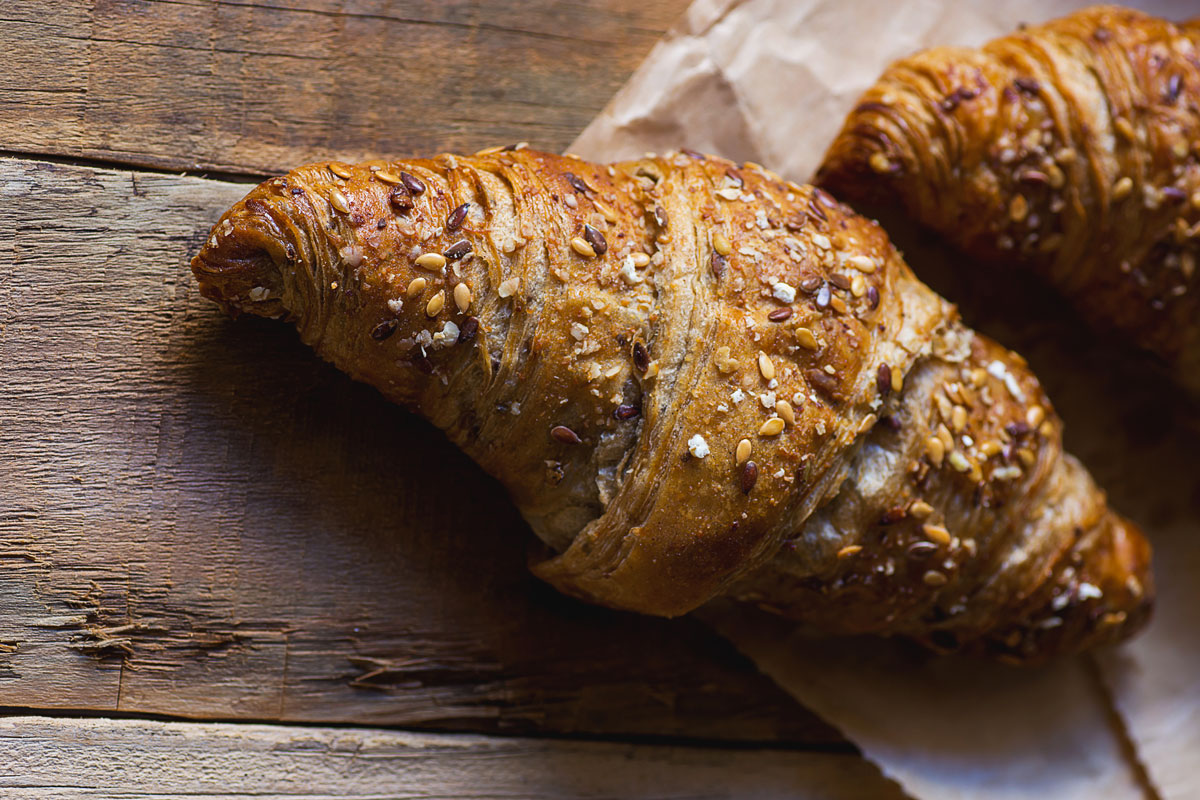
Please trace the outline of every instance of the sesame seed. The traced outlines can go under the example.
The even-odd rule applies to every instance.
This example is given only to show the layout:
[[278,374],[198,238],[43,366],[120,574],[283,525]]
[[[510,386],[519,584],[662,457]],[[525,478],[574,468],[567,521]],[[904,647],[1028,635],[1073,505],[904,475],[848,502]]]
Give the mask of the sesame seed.
[[924,519],[930,516],[934,510],[930,504],[922,500],[916,500],[909,506],[908,513],[917,519]]
[[846,262],[861,272],[868,274],[874,273],[877,269],[877,265],[875,261],[869,257],[861,255],[854,255],[847,258]]
[[785,423],[783,419],[776,417],[772,417],[761,426],[758,432],[758,436],[770,437],[779,435],[785,428]]
[[589,224],[585,224],[583,230],[583,237],[592,248],[595,254],[600,255],[604,254],[607,250],[608,246],[605,238],[601,232]]
[[442,255],[449,260],[458,260],[464,257],[473,250],[470,242],[464,239],[457,242],[445,250]]
[[414,297],[422,292],[427,287],[427,282],[425,278],[421,277],[417,277],[411,281],[407,288],[406,294],[410,298]]
[[479,328],[479,321],[477,317],[469,316],[464,321],[460,329],[457,341],[459,343],[466,343],[472,341],[475,337]]
[[729,256],[732,252],[732,248],[727,238],[719,231],[712,232],[712,245],[717,254],[724,256]]
[[398,326],[398,321],[394,319],[389,319],[381,322],[372,329],[370,333],[371,338],[377,341],[383,341],[390,337],[396,330]]
[[945,585],[948,581],[947,576],[943,573],[931,570],[924,573],[922,580],[927,586],[934,587],[940,587]]
[[563,425],[558,425],[550,428],[550,435],[557,441],[567,444],[580,444],[583,440],[570,428]]
[[350,210],[349,202],[342,192],[335,188],[330,191],[329,200],[332,207],[338,211],[347,214]]
[[515,277],[504,280],[497,287],[499,297],[503,298],[507,298],[515,295],[519,288],[520,283],[519,278]]
[[1114,127],[1119,134],[1127,141],[1132,142],[1136,139],[1136,132],[1131,122],[1126,117],[1118,117],[1114,119]]
[[418,178],[407,172],[401,172],[400,176],[401,182],[412,194],[417,195],[424,193],[426,189],[425,184]]
[[445,223],[445,229],[450,232],[457,230],[465,220],[471,203],[463,203],[454,209],[448,216]]
[[650,255],[640,251],[635,251],[630,256],[635,267],[639,269],[643,268],[649,265],[651,261]]
[[615,223],[618,219],[617,215],[613,209],[599,200],[593,199],[593,204],[596,209],[608,223]]
[[738,443],[735,449],[735,464],[740,465],[747,461],[752,453],[752,444],[750,440],[743,438]]
[[1132,180],[1129,176],[1125,176],[1116,181],[1112,188],[1113,200],[1119,201],[1125,198],[1132,192],[1133,186]]
[[758,469],[755,461],[747,461],[743,464],[740,479],[740,484],[743,493],[748,495],[754,487],[758,478]]
[[769,321],[776,322],[783,322],[790,318],[793,314],[792,308],[779,308],[770,312],[767,317]]
[[760,373],[764,379],[769,381],[775,378],[776,372],[773,362],[768,355],[760,351],[758,355],[757,362]]
[[1031,405],[1026,412],[1026,423],[1032,428],[1037,428],[1045,418],[1045,410],[1039,405]]
[[855,275],[851,282],[850,289],[852,295],[857,298],[863,297],[867,290],[866,280],[861,275]]
[[509,148],[504,145],[499,145],[495,146],[489,147],[477,151],[474,155],[479,156],[484,156],[496,154],[504,151]]
[[945,527],[940,525],[927,523],[922,526],[923,532],[930,540],[942,546],[947,546],[952,542],[952,537]]
[[795,412],[793,406],[785,400],[778,400],[775,405],[775,410],[778,416],[784,420],[789,425],[794,426],[796,422]]
[[417,257],[414,262],[420,268],[430,271],[440,271],[447,264],[447,259],[441,253],[428,252]]
[[386,183],[394,185],[402,183],[400,177],[385,169],[380,169],[374,173],[375,177]]
[[575,237],[570,240],[570,245],[573,250],[580,255],[591,258],[596,257],[597,253],[587,241],[580,237]]
[[954,432],[960,432],[965,428],[967,421],[967,411],[962,405],[955,405],[952,411],[951,422]]
[[945,447],[943,442],[936,436],[929,436],[925,442],[925,452],[930,461],[935,468],[940,468],[943,462],[945,454]]
[[891,164],[887,156],[881,152],[875,152],[869,157],[868,162],[872,170],[879,174],[885,174],[891,171]]
[[837,552],[837,558],[842,559],[852,556],[862,551],[863,547],[860,545],[850,545],[840,548]]
[[470,287],[465,283],[460,283],[455,286],[453,294],[456,305],[460,312],[465,313],[470,307],[472,300],[472,293]]
[[430,317],[434,317],[441,312],[445,303],[445,296],[444,291],[440,290],[428,301],[425,310],[426,315]]
[[617,406],[613,414],[614,418],[620,421],[625,421],[636,417],[640,415],[641,409],[634,405],[622,404]]
[[351,179],[352,174],[350,170],[346,165],[338,163],[333,163],[329,165],[330,171],[339,178],[346,179]]
[[971,468],[971,463],[964,457],[960,451],[955,450],[949,453],[948,460],[951,466],[958,472],[968,472]]

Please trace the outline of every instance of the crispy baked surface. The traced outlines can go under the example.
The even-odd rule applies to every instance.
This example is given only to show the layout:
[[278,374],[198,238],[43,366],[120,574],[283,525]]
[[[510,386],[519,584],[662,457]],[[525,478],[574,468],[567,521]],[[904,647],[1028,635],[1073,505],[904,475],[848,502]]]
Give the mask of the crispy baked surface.
[[827,633],[904,634],[937,648],[978,650],[1021,662],[1123,638],[1144,623],[1150,608],[1149,549],[1137,527],[1111,511],[1087,472],[1061,449],[1061,423],[1022,358],[962,326],[951,306],[917,280],[880,229],[818,189],[784,182],[762,168],[687,152],[606,166],[537,152],[496,148],[470,157],[306,166],[262,184],[225,214],[192,264],[202,291],[230,311],[287,319],[322,357],[428,419],[505,486],[536,532],[556,552],[533,569],[566,593],[602,604],[658,615],[680,615],[723,593],[759,604]]
[[861,99],[827,153],[816,181],[847,201],[895,205],[1012,280],[1011,265],[1023,264],[1051,281],[1098,329],[1132,341],[1162,357],[1183,385],[1200,398],[1200,293],[1196,275],[1200,230],[1200,27],[1196,22],[1177,25],[1127,8],[1096,7],[992,41],[981,48],[934,48],[893,64]]

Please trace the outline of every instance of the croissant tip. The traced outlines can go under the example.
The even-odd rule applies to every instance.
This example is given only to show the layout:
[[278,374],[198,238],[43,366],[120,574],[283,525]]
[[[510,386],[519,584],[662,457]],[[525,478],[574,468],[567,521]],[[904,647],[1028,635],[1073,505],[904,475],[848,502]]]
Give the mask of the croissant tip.
[[217,303],[234,316],[244,312],[264,316],[277,316],[282,310],[281,302],[282,278],[280,267],[274,251],[282,246],[272,233],[268,217],[244,201],[234,206],[213,229],[207,241],[191,262],[191,268],[203,296]]

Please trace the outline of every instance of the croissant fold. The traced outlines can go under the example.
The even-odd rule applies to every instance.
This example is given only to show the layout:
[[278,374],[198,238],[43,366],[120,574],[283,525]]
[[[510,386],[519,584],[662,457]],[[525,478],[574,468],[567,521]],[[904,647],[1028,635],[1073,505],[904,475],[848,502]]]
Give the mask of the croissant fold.
[[533,529],[557,554],[534,566],[538,575],[570,595],[619,608],[668,616],[686,613],[720,594],[759,604],[821,632],[899,634],[943,650],[960,648],[1024,662],[1119,639],[1143,624],[1150,608],[1149,549],[1137,527],[1112,511],[1084,468],[1062,450],[1060,421],[1022,358],[962,326],[952,307],[916,279],[880,228],[816,189],[785,182],[760,167],[685,152],[607,166],[528,150],[494,149],[469,157],[309,165],[262,184],[225,214],[192,264],[202,292],[231,311],[289,320],[320,355],[433,423],[507,488]]
[[1044,276],[1095,326],[1158,353],[1184,387],[1200,398],[1200,288],[1196,274],[1200,238],[1200,21],[1177,25],[1128,9],[1097,7],[1001,38],[979,49],[935,48],[897,62],[862,97],[829,150],[816,180],[841,198],[874,206],[896,205],[961,248],[998,269],[1020,263]]

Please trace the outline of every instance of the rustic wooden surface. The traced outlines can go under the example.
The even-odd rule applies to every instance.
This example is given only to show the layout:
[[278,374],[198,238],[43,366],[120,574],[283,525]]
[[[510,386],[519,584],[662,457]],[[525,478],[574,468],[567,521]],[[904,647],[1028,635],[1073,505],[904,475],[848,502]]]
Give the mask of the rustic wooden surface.
[[461,150],[524,140],[553,151],[565,147],[606,102],[684,8],[685,0],[560,2],[515,0],[393,2],[378,0],[7,0],[0,5],[0,150],[99,159],[171,169],[269,173],[332,154],[352,161],[366,157]]
[[367,729],[159,722],[139,720],[81,720],[16,717],[0,720],[0,751],[8,756],[0,775],[0,794],[7,798],[225,798],[238,795],[260,798],[519,798],[595,798],[696,800],[793,798],[800,800],[903,799],[901,792],[863,760],[853,757],[790,751],[671,747],[631,744],[420,734]]
[[593,608],[563,598],[528,575],[524,559],[530,535],[501,490],[432,429],[316,360],[284,326],[227,319],[197,293],[186,264],[216,217],[248,187],[210,180],[0,158],[0,353],[0,705],[239,719],[368,722],[458,729],[767,740],[838,746],[838,735],[796,705],[697,622],[650,619]]
[[[589,608],[559,596],[530,577],[523,560],[531,536],[501,491],[434,431],[314,359],[286,329],[261,322],[227,320],[197,296],[186,263],[218,215],[259,177],[310,160],[472,149],[513,140],[561,150],[602,106],[687,2],[288,0],[8,0],[0,5],[0,156],[0,260],[0,795],[18,797],[135,796],[341,796],[888,797],[898,794],[838,734],[786,696],[708,629],[690,620],[662,621]],[[259,725],[13,716],[75,713],[288,723]],[[400,726],[472,735],[301,728],[297,722]],[[625,739],[626,744],[490,738],[493,733]],[[206,181],[163,172],[187,170],[222,178]]]

